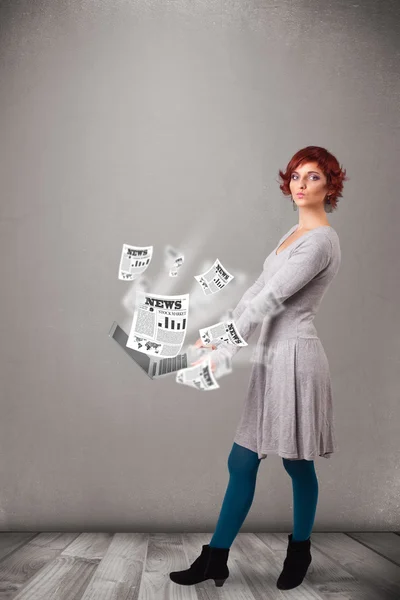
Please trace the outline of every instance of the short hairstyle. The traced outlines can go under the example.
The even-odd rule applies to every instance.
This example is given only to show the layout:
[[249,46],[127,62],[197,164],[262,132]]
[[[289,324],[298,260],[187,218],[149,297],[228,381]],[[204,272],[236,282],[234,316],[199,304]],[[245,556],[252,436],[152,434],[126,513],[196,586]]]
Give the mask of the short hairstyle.
[[285,196],[291,195],[289,184],[291,180],[292,173],[302,164],[310,162],[316,162],[326,177],[327,178],[328,194],[330,194],[330,202],[332,206],[332,210],[337,210],[338,198],[342,197],[343,183],[349,179],[346,175],[346,170],[340,166],[335,156],[334,156],[324,148],[316,146],[308,146],[298,151],[290,160],[286,168],[286,172],[279,170],[279,175],[283,182],[279,187]]

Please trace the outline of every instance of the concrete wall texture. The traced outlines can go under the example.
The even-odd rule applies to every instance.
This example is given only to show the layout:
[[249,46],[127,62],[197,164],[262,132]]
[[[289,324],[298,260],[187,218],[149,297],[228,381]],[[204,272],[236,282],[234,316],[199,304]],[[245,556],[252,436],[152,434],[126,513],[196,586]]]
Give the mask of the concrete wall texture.
[[[398,315],[399,200],[399,7],[395,0],[354,3],[332,0],[213,2],[170,1],[8,0],[0,5],[0,127],[1,153],[0,254],[2,298],[0,316],[0,530],[102,530],[148,532],[214,531],[228,480],[227,462],[252,368],[244,349],[218,391],[203,394],[176,383],[174,376],[151,382],[107,335],[114,319],[127,329],[132,318],[125,297],[132,285],[116,278],[122,244],[154,245],[154,257],[147,273],[153,293],[189,293],[203,261],[219,259],[231,271],[246,276],[209,303],[204,312],[193,313],[187,338],[191,341],[225,309],[235,305],[281,237],[299,218],[279,189],[278,173],[298,149],[311,144],[326,147],[346,169],[349,177],[338,210],[327,218],[340,236],[342,255],[340,270],[314,321],[330,362],[339,450],[330,460],[316,459],[320,490],[314,531],[389,531],[399,529],[400,466],[399,431],[400,332]],[[278,456],[269,456],[260,467],[254,501],[242,531],[282,531],[292,526],[292,483]],[[181,275],[173,280],[163,269],[163,249],[169,243],[186,252]]]

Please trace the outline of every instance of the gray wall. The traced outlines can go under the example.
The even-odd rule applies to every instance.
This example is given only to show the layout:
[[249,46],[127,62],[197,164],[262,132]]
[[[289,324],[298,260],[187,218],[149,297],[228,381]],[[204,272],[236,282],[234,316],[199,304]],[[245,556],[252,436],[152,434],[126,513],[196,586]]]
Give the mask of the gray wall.
[[[202,262],[218,258],[235,273],[244,272],[248,279],[230,287],[202,314],[194,312],[187,341],[197,340],[198,330],[235,303],[260,271],[265,257],[299,217],[278,188],[278,172],[298,149],[307,145],[322,145],[334,153],[349,175],[337,213],[327,216],[341,240],[342,266],[314,321],[330,362],[339,453],[315,462],[321,490],[314,531],[399,530],[400,452],[398,273],[400,210],[399,185],[399,9],[395,2],[279,2],[172,2],[16,0],[0,3],[0,88],[1,190],[0,255],[2,296],[1,319],[0,529],[6,530],[214,531],[228,480],[227,461],[246,392],[251,365],[242,355],[218,391],[203,394],[175,383],[175,378],[149,381],[107,334],[112,322],[131,323],[124,301],[131,285],[116,278],[122,244],[154,245],[154,259],[147,273],[155,293],[189,293]],[[292,483],[278,456],[270,456],[261,463],[254,502],[242,531],[285,531],[292,526]],[[179,279],[173,280],[163,271],[162,254],[166,243],[184,249],[186,260]]]

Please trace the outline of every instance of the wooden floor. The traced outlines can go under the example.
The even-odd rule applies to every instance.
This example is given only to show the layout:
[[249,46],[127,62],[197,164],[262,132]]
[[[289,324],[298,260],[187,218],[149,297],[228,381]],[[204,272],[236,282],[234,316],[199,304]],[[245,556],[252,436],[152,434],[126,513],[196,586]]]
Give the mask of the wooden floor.
[[213,599],[240,600],[254,600],[284,598],[307,600],[400,600],[400,532],[368,533],[312,533],[311,540],[312,563],[302,584],[293,590],[283,591],[277,589],[276,581],[281,571],[286,554],[288,533],[239,533],[232,545],[228,561],[230,575],[223,587],[217,588],[212,579],[193,586],[179,586],[169,579],[169,572],[188,568],[200,553],[202,544],[208,544],[213,534],[76,533],[54,532],[33,533],[0,532],[0,600],[182,600],[209,600]]

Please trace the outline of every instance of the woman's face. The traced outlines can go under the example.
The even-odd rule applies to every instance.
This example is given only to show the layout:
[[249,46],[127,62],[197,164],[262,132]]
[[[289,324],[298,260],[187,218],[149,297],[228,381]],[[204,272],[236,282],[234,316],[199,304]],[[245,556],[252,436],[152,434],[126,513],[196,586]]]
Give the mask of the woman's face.
[[[316,162],[309,162],[297,167],[291,174],[290,189],[293,199],[298,206],[307,206],[316,205],[324,202],[328,190],[326,177]],[[303,192],[303,196],[297,195]]]

